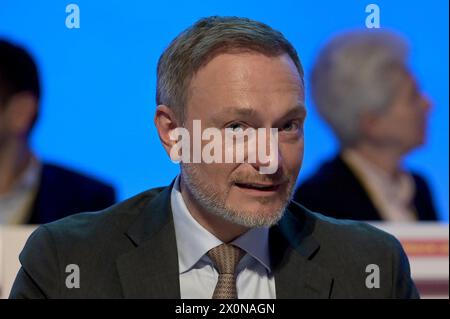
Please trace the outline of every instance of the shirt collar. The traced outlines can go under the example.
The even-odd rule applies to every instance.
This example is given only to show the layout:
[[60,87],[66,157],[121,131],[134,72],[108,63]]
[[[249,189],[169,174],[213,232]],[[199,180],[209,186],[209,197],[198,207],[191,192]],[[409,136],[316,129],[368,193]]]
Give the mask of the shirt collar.
[[0,199],[8,198],[13,197],[31,190],[33,188],[38,184],[42,168],[41,163],[33,154],[30,159],[29,163],[23,173],[19,177],[9,192],[0,196]]
[[233,241],[232,243],[245,251],[260,263],[270,272],[271,272],[268,240],[269,230],[266,226],[263,228],[253,228],[244,234]]
[[[213,235],[195,220],[190,213],[185,203],[180,190],[179,179],[178,175],[172,188],[171,197],[171,206],[173,215],[177,246],[179,263],[179,272],[183,273],[189,270],[211,249],[223,243],[223,242]],[[268,244],[268,238],[269,228],[253,228],[233,241],[232,243],[242,249],[259,262],[270,272],[270,262]]]

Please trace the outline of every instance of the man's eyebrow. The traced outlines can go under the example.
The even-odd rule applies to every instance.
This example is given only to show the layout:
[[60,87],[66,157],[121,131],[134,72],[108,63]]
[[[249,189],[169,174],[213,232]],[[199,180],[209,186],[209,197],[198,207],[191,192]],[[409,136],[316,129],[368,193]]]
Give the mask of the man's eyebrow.
[[[215,116],[219,116],[223,114],[232,114],[245,117],[252,117],[257,115],[258,111],[256,109],[248,107],[242,107],[236,106],[238,107],[230,107],[216,113]],[[288,117],[294,115],[306,116],[306,108],[304,104],[300,103],[290,109],[283,117]]]
[[213,116],[212,116],[214,120],[220,120],[223,116],[230,115],[244,118],[248,118],[257,116],[257,111],[252,108],[248,107],[234,106],[233,107],[229,107],[225,108],[224,109],[213,114]]
[[229,114],[231,113],[242,116],[252,116],[256,114],[256,110],[252,108],[248,107],[242,107],[236,106],[238,107],[232,107],[225,109],[217,114],[225,114],[223,113]]
[[303,117],[305,117],[307,112],[306,109],[306,107],[304,103],[299,103],[294,107],[289,110],[283,117],[284,118],[289,117],[295,115]]

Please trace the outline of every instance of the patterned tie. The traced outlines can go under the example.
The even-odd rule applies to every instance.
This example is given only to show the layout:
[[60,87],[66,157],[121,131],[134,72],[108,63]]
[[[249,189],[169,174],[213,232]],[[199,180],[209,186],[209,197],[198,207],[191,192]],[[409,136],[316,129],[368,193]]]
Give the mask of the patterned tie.
[[235,246],[227,244],[222,244],[208,251],[208,256],[210,257],[219,273],[218,281],[213,294],[212,299],[237,299],[235,269],[240,260],[245,254],[243,250]]

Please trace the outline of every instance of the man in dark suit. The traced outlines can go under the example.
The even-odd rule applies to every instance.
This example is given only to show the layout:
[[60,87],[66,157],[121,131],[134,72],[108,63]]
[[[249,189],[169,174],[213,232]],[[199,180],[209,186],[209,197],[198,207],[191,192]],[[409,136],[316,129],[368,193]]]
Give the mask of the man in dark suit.
[[[179,264],[174,226],[170,202],[171,187],[150,190],[102,212],[79,214],[41,227],[32,235],[20,258],[22,266],[11,293],[12,298],[180,298]],[[269,245],[272,271],[275,281],[277,298],[406,298],[417,297],[417,293],[409,276],[408,261],[398,241],[391,236],[363,223],[336,220],[313,213],[293,201],[278,225],[269,228]],[[368,288],[366,284],[369,273],[366,269],[372,263],[380,267],[380,288]],[[75,263],[79,268],[79,288],[67,288],[66,283],[71,273],[65,268]]]
[[424,178],[405,169],[402,164],[403,158],[412,150],[425,142],[427,120],[430,107],[430,102],[419,89],[414,78],[407,65],[407,46],[401,38],[385,31],[366,30],[345,33],[333,39],[321,51],[313,69],[311,83],[312,96],[319,112],[336,134],[340,145],[339,154],[319,167],[315,173],[301,183],[294,196],[295,200],[311,209],[336,218],[363,220],[382,220],[402,222],[408,222],[420,220],[436,220],[437,216],[430,190]]
[[29,144],[30,134],[38,115],[40,92],[40,86],[37,68],[31,56],[22,48],[4,40],[0,40],[0,224],[40,224],[50,222],[78,212],[99,210],[114,204],[115,196],[113,188],[106,184],[84,175],[71,170],[47,163],[42,163],[33,153]]
[[[21,267],[11,292],[11,298],[357,298],[417,298],[418,294],[410,275],[409,264],[401,245],[394,237],[363,223],[339,221],[313,213],[290,199],[301,164],[303,153],[303,123],[305,118],[303,70],[296,51],[281,33],[264,24],[249,19],[233,17],[208,17],[200,20],[179,35],[163,53],[158,63],[157,104],[155,123],[162,145],[173,161],[181,162],[181,172],[168,187],[150,190],[100,212],[79,214],[40,227],[32,234],[20,256]],[[255,149],[248,148],[244,153],[245,161],[224,161],[222,157],[230,152],[238,158],[237,140],[250,144],[255,135],[242,136],[252,128],[258,128],[258,150],[269,145],[269,156],[265,152],[252,159]],[[222,146],[222,136],[236,135],[235,144]],[[203,140],[199,140],[197,119],[203,125]],[[214,137],[213,146],[205,141],[206,132]],[[191,138],[182,138],[194,132],[192,149],[189,145]]]

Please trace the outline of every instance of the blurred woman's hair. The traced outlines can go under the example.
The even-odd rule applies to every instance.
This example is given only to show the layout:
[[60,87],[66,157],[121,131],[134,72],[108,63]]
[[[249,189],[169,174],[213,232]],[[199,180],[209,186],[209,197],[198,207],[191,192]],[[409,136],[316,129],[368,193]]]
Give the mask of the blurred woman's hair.
[[313,101],[319,113],[330,126],[335,133],[343,147],[353,145],[358,139],[360,125],[359,120],[362,113],[383,114],[392,104],[400,84],[398,74],[406,69],[408,50],[406,42],[399,36],[388,31],[372,30],[358,30],[344,33],[335,37],[321,50],[313,67],[310,86]]

